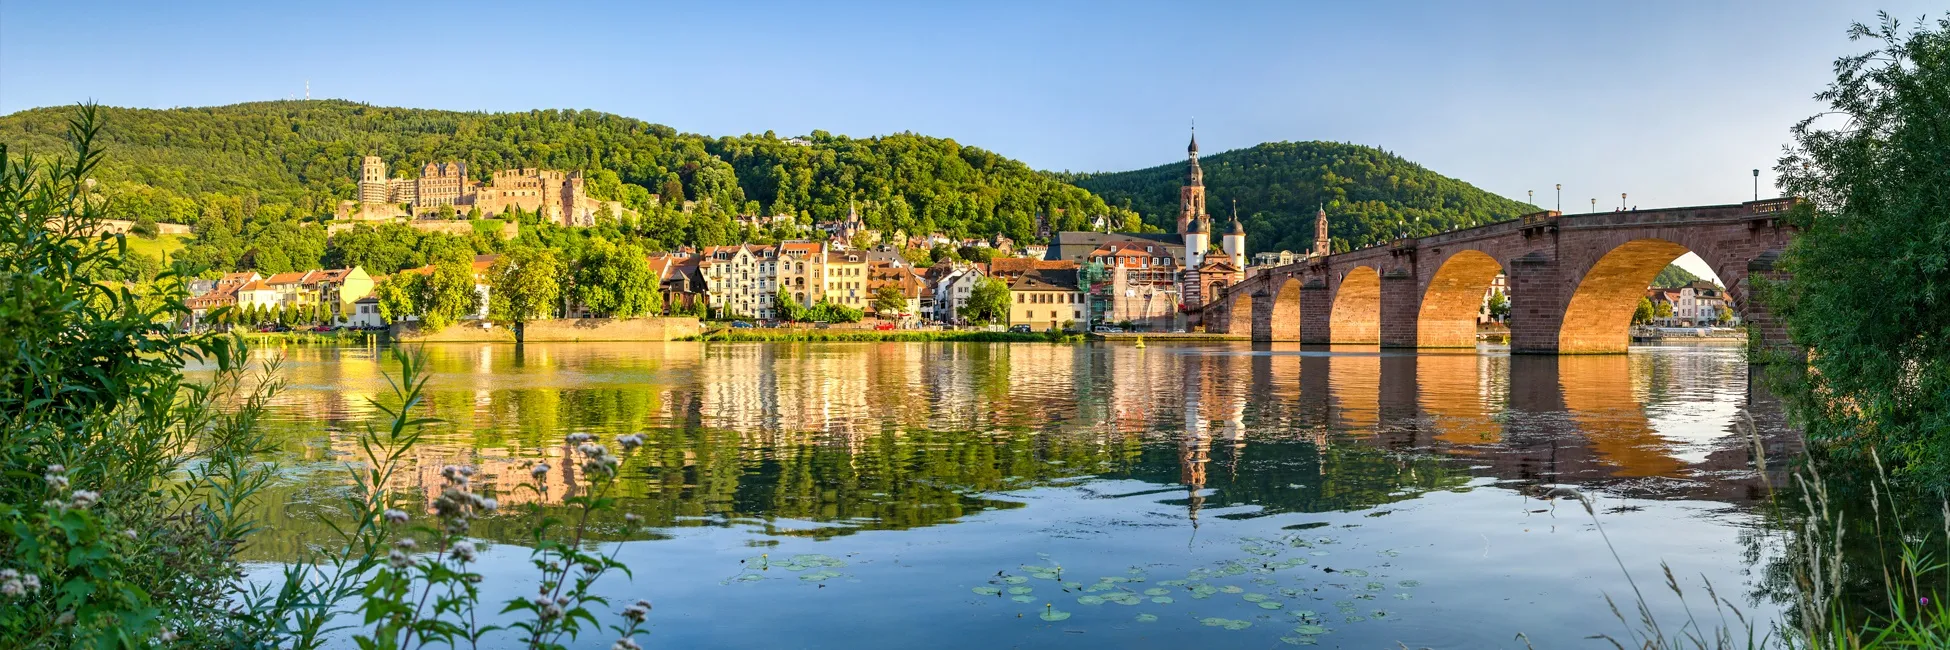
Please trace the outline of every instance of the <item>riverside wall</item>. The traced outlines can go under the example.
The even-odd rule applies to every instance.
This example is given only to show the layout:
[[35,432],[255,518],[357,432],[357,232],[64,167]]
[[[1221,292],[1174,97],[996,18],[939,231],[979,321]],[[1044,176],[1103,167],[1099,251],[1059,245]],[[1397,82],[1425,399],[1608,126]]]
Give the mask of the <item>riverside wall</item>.
[[[525,342],[667,341],[699,335],[703,328],[696,318],[664,317],[623,319],[590,318],[586,319],[553,319],[527,323],[525,330]],[[483,328],[483,321],[463,321],[441,330],[429,332],[412,322],[396,323],[391,327],[394,340],[405,342],[491,342],[514,343],[513,329],[496,325]]]

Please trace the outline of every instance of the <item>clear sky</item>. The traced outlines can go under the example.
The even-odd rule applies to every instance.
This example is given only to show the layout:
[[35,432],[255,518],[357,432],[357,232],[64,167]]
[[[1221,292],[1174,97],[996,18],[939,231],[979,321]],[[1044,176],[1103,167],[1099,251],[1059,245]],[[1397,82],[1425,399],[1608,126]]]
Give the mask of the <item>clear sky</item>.
[[1761,196],[1772,195],[1770,169],[1793,122],[1820,109],[1810,97],[1832,79],[1832,59],[1864,48],[1843,36],[1850,20],[1872,20],[1878,7],[1906,18],[1944,9],[1940,2],[1839,0],[1575,2],[978,2],[748,3],[138,2],[0,0],[0,113],[85,100],[139,107],[199,106],[294,97],[342,98],[382,105],[492,111],[579,107],[613,112],[704,134],[831,132],[862,136],[910,130],[996,151],[1047,170],[1122,170],[1176,161],[1193,118],[1207,153],[1278,140],[1333,140],[1377,146],[1504,196],[1554,207],[1553,183],[1563,183],[1566,212],[1626,204],[1645,207],[1732,202],[1752,197],[1752,168],[1762,168]]

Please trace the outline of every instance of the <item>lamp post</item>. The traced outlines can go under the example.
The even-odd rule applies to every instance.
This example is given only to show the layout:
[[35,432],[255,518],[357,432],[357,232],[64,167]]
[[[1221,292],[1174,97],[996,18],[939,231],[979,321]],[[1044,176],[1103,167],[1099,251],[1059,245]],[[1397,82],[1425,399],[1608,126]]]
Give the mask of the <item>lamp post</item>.
[[1760,171],[1758,168],[1752,170],[1754,187],[1754,200],[1758,201],[1758,178]]
[[1590,200],[1591,204],[1591,212],[1595,214],[1595,205],[1596,201],[1595,197]]
[[1531,203],[1534,207],[1534,190],[1527,190],[1527,202]]
[[1627,195],[1626,193],[1621,193],[1621,211],[1625,209],[1626,205],[1626,201]]
[[1556,210],[1561,214],[1562,208],[1561,195],[1562,185],[1562,183],[1555,184],[1556,196],[1555,200],[1556,206]]

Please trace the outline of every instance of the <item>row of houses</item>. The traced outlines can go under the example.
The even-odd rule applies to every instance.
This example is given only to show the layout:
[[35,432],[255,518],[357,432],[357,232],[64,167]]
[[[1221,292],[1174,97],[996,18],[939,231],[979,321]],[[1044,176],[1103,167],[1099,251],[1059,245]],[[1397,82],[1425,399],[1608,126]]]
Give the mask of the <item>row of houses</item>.
[[[1647,297],[1655,308],[1655,314],[1668,312],[1669,316],[1655,316],[1650,322],[1654,325],[1668,327],[1728,326],[1736,324],[1738,319],[1733,314],[1725,288],[1709,281],[1697,280],[1678,287],[1648,289]],[[1659,309],[1663,305],[1669,309]]]
[[370,296],[377,281],[358,266],[346,269],[311,270],[264,275],[254,272],[239,272],[226,274],[214,280],[198,280],[190,283],[189,290],[191,296],[186,302],[194,320],[200,321],[212,310],[223,307],[235,307],[241,309],[271,309],[324,307],[332,322],[343,325],[374,326],[379,324],[376,300]]

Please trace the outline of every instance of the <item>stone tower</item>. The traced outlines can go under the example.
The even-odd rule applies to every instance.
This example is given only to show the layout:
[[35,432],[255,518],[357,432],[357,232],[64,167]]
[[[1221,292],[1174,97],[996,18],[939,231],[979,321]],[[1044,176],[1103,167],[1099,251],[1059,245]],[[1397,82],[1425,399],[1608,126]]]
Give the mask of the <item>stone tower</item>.
[[386,165],[379,156],[366,156],[362,159],[360,180],[358,184],[360,202],[372,204],[384,203],[388,202],[388,181],[386,177]]
[[1237,215],[1236,199],[1232,207],[1232,218],[1228,230],[1221,238],[1221,250],[1232,259],[1233,264],[1237,267],[1244,268],[1246,257],[1246,232]]
[[1181,189],[1181,208],[1177,223],[1179,234],[1189,233],[1188,227],[1193,221],[1201,222],[1202,231],[1210,233],[1210,224],[1206,212],[1206,197],[1202,171],[1198,159],[1198,150],[1194,133],[1188,148],[1189,163],[1185,185]]
[[1325,256],[1331,254],[1331,241],[1329,237],[1327,216],[1322,205],[1317,211],[1315,228],[1316,234],[1312,256]]

